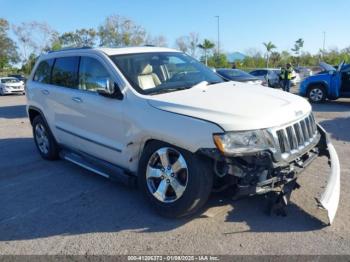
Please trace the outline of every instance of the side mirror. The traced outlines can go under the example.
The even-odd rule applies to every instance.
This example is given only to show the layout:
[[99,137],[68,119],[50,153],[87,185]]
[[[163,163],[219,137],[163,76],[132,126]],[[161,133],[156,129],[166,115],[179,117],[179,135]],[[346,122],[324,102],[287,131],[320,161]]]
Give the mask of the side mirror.
[[329,75],[334,75],[335,73],[335,72],[331,70],[330,72],[329,70]]
[[111,78],[108,78],[100,84],[101,87],[97,89],[97,93],[102,96],[106,97],[113,98],[120,100],[122,100],[124,96],[119,87]]

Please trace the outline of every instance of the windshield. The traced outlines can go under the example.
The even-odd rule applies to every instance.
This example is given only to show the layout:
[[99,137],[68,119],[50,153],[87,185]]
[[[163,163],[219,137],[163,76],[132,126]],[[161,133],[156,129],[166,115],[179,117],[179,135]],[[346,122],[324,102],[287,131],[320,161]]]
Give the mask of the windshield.
[[177,52],[153,52],[151,53],[144,53],[121,55],[115,55],[110,57],[134,88],[139,92],[143,94],[156,94],[190,88],[199,83],[205,81],[211,84],[222,82],[224,81],[211,70],[193,58],[183,53]]
[[18,79],[14,78],[3,78],[5,79],[1,79],[1,83],[17,83],[20,81]]
[[218,70],[217,72],[226,76],[234,78],[254,78],[254,76],[248,73],[241,70],[235,69],[224,69],[222,70]]
[[320,67],[326,71],[336,71],[336,69],[332,66],[324,62],[320,62]]

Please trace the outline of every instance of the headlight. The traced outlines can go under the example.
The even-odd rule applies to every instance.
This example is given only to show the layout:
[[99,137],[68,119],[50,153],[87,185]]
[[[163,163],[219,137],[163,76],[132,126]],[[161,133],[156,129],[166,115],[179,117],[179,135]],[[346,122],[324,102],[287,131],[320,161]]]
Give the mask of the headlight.
[[260,151],[269,149],[273,149],[274,147],[272,139],[268,133],[264,130],[253,130],[251,131],[245,131],[229,132],[221,134],[214,134],[213,136],[214,142],[216,146],[222,153],[232,155],[237,154],[237,155],[250,153],[254,153]]

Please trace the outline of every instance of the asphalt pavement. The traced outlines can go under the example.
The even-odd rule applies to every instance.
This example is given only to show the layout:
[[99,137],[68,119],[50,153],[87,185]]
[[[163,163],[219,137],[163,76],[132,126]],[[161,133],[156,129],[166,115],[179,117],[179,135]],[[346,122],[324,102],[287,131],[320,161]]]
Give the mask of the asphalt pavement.
[[159,216],[150,208],[137,190],[108,180],[65,161],[60,160],[52,162],[41,159],[36,150],[32,137],[31,127],[26,115],[25,108],[25,96],[0,96],[0,254],[161,254],[165,255],[172,254],[316,254],[350,254],[350,130],[350,99],[342,99],[320,105],[313,106],[316,118],[330,134],[339,156],[341,164],[341,196],[339,209],[333,225],[328,227],[323,221],[322,212],[316,209],[313,194],[316,193],[322,177],[326,177],[329,170],[325,159],[318,159],[300,179],[302,187],[293,193],[292,202],[288,208],[286,217],[267,215],[267,200],[263,197],[253,197],[234,201],[224,195],[213,195],[204,209],[195,217],[184,219],[166,219]]

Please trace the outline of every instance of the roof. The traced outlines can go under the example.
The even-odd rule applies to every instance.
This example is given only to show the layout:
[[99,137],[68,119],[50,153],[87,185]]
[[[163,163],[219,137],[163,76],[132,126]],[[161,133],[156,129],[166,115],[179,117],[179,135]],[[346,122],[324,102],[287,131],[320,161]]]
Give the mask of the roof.
[[107,54],[108,55],[118,55],[123,54],[138,53],[157,52],[180,52],[180,51],[173,49],[161,47],[153,47],[145,46],[143,47],[133,47],[113,48],[96,48],[94,49],[99,50]]
[[91,48],[87,47],[75,48],[70,48],[53,51],[49,52],[48,55],[53,54],[67,53],[84,52],[102,52],[108,55],[114,55],[129,54],[138,53],[159,52],[180,52],[180,51],[173,49],[161,47],[156,47],[145,46],[141,47],[133,47],[111,48]]

